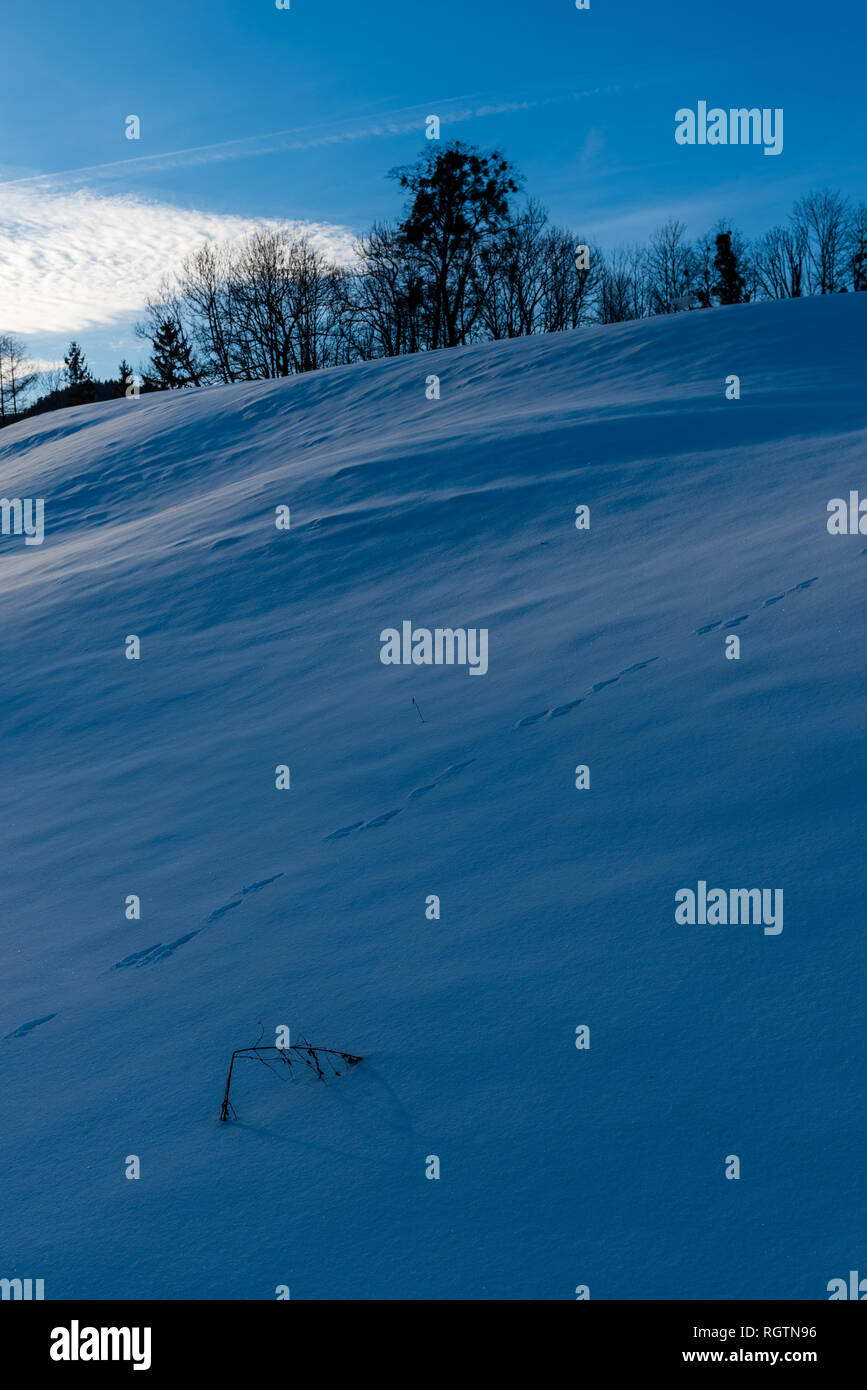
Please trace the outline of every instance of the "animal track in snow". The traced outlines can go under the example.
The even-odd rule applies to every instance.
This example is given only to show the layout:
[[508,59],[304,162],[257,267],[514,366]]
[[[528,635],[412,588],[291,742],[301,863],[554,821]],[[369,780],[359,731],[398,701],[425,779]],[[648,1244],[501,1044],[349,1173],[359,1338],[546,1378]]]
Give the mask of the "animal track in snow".
[[212,911],[207,920],[207,924],[214,922],[230,911],[241,905],[242,899],[238,898]]
[[[562,717],[592,695],[619,681],[622,677],[643,669],[660,658],[653,657],[644,661],[636,663],[626,668],[613,677],[597,681],[581,696],[570,702],[525,716],[514,724],[514,728],[525,728],[533,725],[544,719]],[[702,635],[720,628],[732,629],[748,620],[751,614],[746,613],[726,620],[714,620],[696,629],[694,635]],[[798,584],[780,594],[769,597],[762,603],[762,608],[768,608],[783,600],[788,595],[806,590],[817,581],[818,577],[813,577]]]
[[25,1036],[34,1029],[56,1017],[56,1012],[24,1023],[16,1029],[5,1035],[4,1040]]
[[276,874],[264,879],[257,881],[241,889],[242,897],[258,892],[284,875],[282,870]]
[[595,683],[580,697],[568,702],[524,717],[512,726],[516,728],[522,728],[530,726],[544,719],[558,718],[563,716],[582,703],[592,695],[617,682],[624,676],[634,673],[647,667],[659,658],[653,657],[643,661],[635,663],[621,671],[613,677],[604,679]]
[[[358,821],[334,831],[324,837],[324,841],[334,841],[342,839],[355,832],[383,826],[399,814],[405,808],[399,807],[365,821]],[[433,782],[413,789],[406,798],[407,802],[415,801],[432,791],[443,782],[457,776],[473,763],[476,759],[470,759],[451,765]]]
[[[514,727],[523,729],[543,720],[562,717],[583,703],[591,696],[618,682],[621,678],[644,669],[660,658],[655,656],[632,664],[612,677],[597,681],[583,695],[565,703],[528,715],[517,721]],[[199,934],[201,927],[165,944],[160,942],[130,954],[114,965],[115,970],[137,968],[167,959]],[[243,887],[233,899],[212,911],[204,923],[205,928],[242,905],[245,898],[262,890],[283,876],[283,871]],[[360,819],[325,836],[326,841],[336,841],[361,830],[382,827],[399,815],[404,807],[398,807],[366,821]],[[449,766],[435,781],[413,789],[407,797],[407,802],[418,800],[432,791],[441,783],[461,773],[476,760],[470,759]],[[694,635],[703,635],[723,627],[733,628],[747,621],[753,615],[746,613],[727,620],[714,620],[696,629]],[[760,608],[767,609],[782,601],[789,595],[806,590],[818,581],[818,575],[764,600]],[[4,1037],[4,1041],[28,1035],[31,1031],[57,1017],[55,1012],[24,1023]],[[867,546],[859,553],[867,555]]]
[[131,954],[115,964],[114,969],[139,968],[170,957],[175,951],[198,935],[200,928],[180,937],[173,941],[164,945],[159,942],[152,946]]
[[[166,944],[158,943],[143,950],[132,953],[115,964],[114,969],[138,968],[167,959],[196,936],[204,929],[201,927]],[[243,887],[235,898],[212,911],[205,921],[204,928],[219,920],[229,912],[241,906],[245,898],[260,891],[284,875],[282,870],[276,874]]]
[[360,828],[364,825],[364,821],[358,821],[339,829],[327,836],[326,839],[333,840],[344,838],[355,830]]
[[397,808],[381,815],[373,819],[362,824],[361,829],[367,829],[382,826],[399,814],[402,808]]
[[[475,759],[469,759],[463,762],[455,764],[449,766],[441,776],[439,780],[442,781],[458,775],[475,761]],[[435,782],[433,785],[436,786]]]
[[[761,608],[765,609],[774,606],[789,595],[806,590],[818,580],[818,576],[801,582],[782,593],[771,596],[762,602]],[[721,627],[732,628],[744,622],[752,615],[747,613],[735,618],[727,620],[715,620],[696,629],[694,635],[702,635]]]

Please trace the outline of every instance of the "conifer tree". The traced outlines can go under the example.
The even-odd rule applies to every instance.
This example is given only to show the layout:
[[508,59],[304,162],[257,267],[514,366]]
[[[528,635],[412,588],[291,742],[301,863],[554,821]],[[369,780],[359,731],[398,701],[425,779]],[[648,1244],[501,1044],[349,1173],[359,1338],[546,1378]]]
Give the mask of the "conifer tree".
[[80,345],[73,340],[64,358],[68,405],[79,405],[93,402],[95,398],[95,387],[93,378]]
[[179,389],[200,384],[200,376],[194,361],[192,348],[180,322],[174,316],[166,316],[158,325],[152,339],[151,371],[145,374],[145,383],[157,389]]
[[118,370],[118,379],[116,383],[116,394],[120,397],[125,397],[127,388],[134,380],[134,375],[132,367],[124,357],[119,365]]
[[717,277],[711,291],[716,295],[721,305],[726,305],[745,302],[745,279],[741,273],[739,259],[732,245],[731,234],[728,230],[717,234],[715,239],[716,249],[714,260],[714,269]]

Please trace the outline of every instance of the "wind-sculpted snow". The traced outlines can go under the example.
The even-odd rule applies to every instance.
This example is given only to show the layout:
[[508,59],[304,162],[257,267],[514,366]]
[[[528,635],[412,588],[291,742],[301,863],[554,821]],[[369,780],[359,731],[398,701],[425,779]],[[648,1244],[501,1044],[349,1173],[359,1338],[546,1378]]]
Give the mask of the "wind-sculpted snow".
[[[40,1273],[47,1298],[266,1298],[285,1283],[295,1298],[572,1298],[581,1284],[596,1298],[820,1298],[835,1270],[863,1265],[863,930],[865,552],[858,536],[829,534],[827,503],[865,485],[867,296],[851,295],[701,312],[374,363],[290,379],[119,401],[26,420],[0,433],[3,496],[45,499],[45,543],[0,536],[5,863],[0,1038],[5,1275]],[[245,1069],[232,1124],[218,1123],[227,1058],[259,1036],[283,1027],[365,1059],[329,1086],[281,1086],[262,1066]],[[675,893],[705,882],[785,892],[785,927],[675,922]],[[410,616],[426,631],[486,631],[488,668],[475,680],[458,664],[382,664],[379,638]],[[124,1179],[128,1154],[140,1156],[141,1180]],[[741,1181],[724,1178],[730,1154],[741,1157]],[[440,1158],[440,1181],[425,1180],[428,1155]],[[440,400],[425,398],[429,374],[440,376]],[[740,377],[740,400],[725,398],[729,374]]]

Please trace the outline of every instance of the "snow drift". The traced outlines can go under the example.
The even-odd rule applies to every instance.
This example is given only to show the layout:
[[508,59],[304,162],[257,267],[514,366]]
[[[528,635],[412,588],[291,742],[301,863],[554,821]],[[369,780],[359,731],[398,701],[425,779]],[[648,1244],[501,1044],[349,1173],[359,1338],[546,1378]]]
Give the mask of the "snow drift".
[[[23,422],[0,433],[3,495],[45,499],[45,544],[0,536],[4,830],[1,1055],[2,1276],[45,1278],[46,1298],[272,1298],[283,1284],[299,1299],[569,1299],[585,1284],[592,1298],[825,1298],[828,1280],[864,1264],[864,825],[863,654],[867,540],[827,532],[827,502],[864,485],[866,295],[732,308],[366,364],[306,376],[84,407]],[[236,1121],[218,1123],[230,1052],[255,1042],[260,1024],[365,1058],[330,1084],[287,1085],[255,1063],[235,1069]],[[784,929],[675,922],[675,893],[698,885],[784,890]],[[382,664],[380,633],[413,626],[488,631],[488,671],[474,680],[463,665]],[[127,636],[140,637],[141,660],[125,659]],[[741,399],[725,399],[728,375],[740,376]],[[291,507],[291,530],[276,528],[277,507]],[[590,507],[590,529],[575,529],[577,506]]]

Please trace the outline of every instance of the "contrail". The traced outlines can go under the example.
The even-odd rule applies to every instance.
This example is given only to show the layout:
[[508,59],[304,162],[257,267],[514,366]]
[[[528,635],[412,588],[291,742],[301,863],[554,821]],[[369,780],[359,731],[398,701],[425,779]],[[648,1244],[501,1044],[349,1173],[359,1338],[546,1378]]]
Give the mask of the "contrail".
[[[424,106],[407,107],[359,119],[362,124],[344,121],[292,128],[228,141],[148,155],[141,155],[100,164],[0,181],[1,188],[77,179],[85,176],[118,177],[135,172],[160,172],[168,169],[273,153],[283,149],[299,149],[420,131],[429,112],[450,123],[461,123],[471,119],[532,109],[559,101],[576,100],[595,94],[591,92],[569,92],[547,97],[485,101],[480,97],[433,99]],[[471,103],[456,108],[458,102]]]

